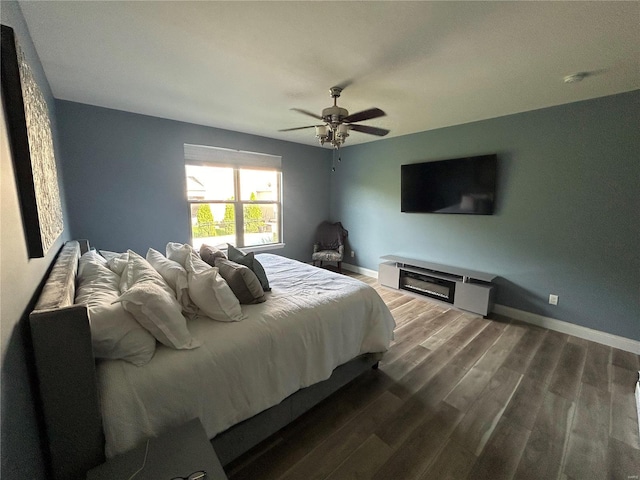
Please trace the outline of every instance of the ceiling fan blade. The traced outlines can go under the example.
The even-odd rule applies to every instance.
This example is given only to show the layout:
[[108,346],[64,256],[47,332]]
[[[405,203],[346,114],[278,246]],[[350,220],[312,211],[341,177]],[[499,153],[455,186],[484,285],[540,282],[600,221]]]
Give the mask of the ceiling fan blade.
[[376,127],[368,126],[364,125],[350,124],[349,126],[351,130],[378,136],[383,136],[387,135],[390,131],[389,130]]
[[280,132],[283,132],[299,130],[303,129],[312,128],[316,127],[316,125],[312,125],[308,126],[298,127],[286,129],[277,130]]
[[383,111],[378,108],[373,108],[366,110],[352,114],[344,118],[343,121],[349,123],[354,122],[358,122],[376,118],[381,117],[386,115],[384,111]]
[[303,109],[293,108],[291,108],[291,110],[296,111],[303,114],[310,116],[317,119],[322,120],[322,118],[321,116],[308,111]]

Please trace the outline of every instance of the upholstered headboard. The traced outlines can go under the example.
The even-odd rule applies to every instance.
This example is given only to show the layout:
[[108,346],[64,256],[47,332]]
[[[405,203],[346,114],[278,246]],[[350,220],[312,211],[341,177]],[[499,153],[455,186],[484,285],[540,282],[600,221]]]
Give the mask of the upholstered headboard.
[[40,397],[45,423],[51,461],[53,479],[84,479],[87,471],[104,461],[104,441],[96,380],[96,375],[87,310],[85,306],[74,305],[77,269],[80,255],[88,249],[88,241],[69,241],[62,247],[44,284],[42,292],[30,317],[30,325]]

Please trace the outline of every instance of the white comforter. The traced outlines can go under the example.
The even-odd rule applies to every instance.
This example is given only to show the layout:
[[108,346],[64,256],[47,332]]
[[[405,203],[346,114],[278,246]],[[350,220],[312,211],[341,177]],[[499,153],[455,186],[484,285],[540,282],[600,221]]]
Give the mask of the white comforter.
[[225,323],[201,317],[189,321],[188,326],[194,337],[202,342],[202,346],[194,350],[175,350],[159,345],[154,357],[146,366],[138,367],[123,361],[105,361],[98,364],[98,381],[101,398],[107,457],[129,450],[146,437],[158,434],[168,427],[178,425],[194,417],[200,418],[210,438],[239,422],[277,404],[295,391],[328,378],[334,368],[362,354],[386,351],[393,337],[394,320],[385,304],[373,288],[357,280],[275,255],[262,254],[257,257],[264,266],[272,288],[264,304],[241,306],[248,319],[239,322]]

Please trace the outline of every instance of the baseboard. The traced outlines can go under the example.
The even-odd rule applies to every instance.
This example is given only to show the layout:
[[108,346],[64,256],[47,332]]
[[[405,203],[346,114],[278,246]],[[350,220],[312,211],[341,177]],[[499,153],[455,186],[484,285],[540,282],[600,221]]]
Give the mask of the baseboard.
[[342,262],[342,268],[349,271],[365,275],[369,277],[376,278],[378,278],[378,272],[374,270],[367,269],[362,267]]
[[592,329],[560,320],[528,312],[499,304],[495,304],[493,310],[495,313],[538,326],[595,342],[639,355],[640,353],[640,341],[635,340]]

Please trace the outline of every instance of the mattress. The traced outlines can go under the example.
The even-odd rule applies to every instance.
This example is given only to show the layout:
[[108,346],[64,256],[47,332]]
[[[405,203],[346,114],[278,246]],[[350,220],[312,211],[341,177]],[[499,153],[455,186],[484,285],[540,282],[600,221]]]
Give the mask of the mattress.
[[177,426],[195,417],[200,418],[210,439],[232,426],[277,404],[298,390],[328,378],[336,367],[362,354],[387,351],[393,336],[394,320],[386,305],[373,288],[355,279],[272,254],[258,254],[257,258],[265,268],[272,290],[263,304],[241,306],[246,319],[240,322],[224,323],[200,316],[190,320],[188,326],[193,336],[203,344],[195,350],[175,350],[159,345],[153,359],[146,365],[138,367],[121,360],[98,362],[97,376],[104,426],[107,458],[128,450],[147,437],[157,435],[169,427]]

